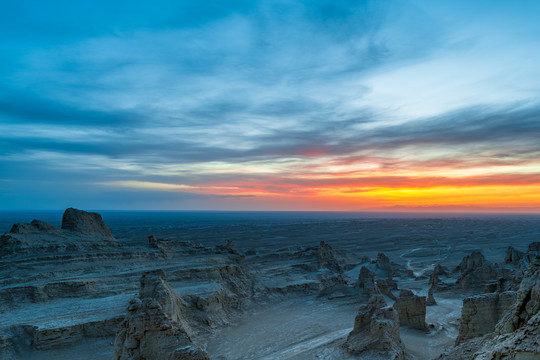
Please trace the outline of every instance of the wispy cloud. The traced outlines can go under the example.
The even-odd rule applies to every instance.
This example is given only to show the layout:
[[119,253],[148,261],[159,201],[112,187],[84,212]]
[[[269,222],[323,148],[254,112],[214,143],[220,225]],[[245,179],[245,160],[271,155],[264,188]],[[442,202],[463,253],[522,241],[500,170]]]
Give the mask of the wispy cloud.
[[[540,167],[540,107],[536,82],[539,67],[524,54],[538,54],[537,19],[510,5],[481,12],[485,18],[474,21],[467,5],[458,2],[437,6],[425,1],[301,1],[236,1],[203,5],[196,2],[160,0],[151,6],[117,1],[113,12],[108,2],[68,3],[53,0],[45,7],[24,0],[10,5],[0,17],[0,47],[5,55],[0,63],[0,75],[4,79],[0,92],[0,168],[3,179],[28,184],[33,179],[47,185],[47,191],[62,198],[65,188],[92,189],[96,194],[109,190],[129,203],[128,195],[148,199],[143,193],[175,192],[179,199],[196,197],[211,208],[211,197],[217,195],[216,206],[227,208],[226,197],[238,197],[242,203],[230,203],[229,208],[278,208],[279,198],[305,197],[373,193],[378,189],[493,186],[536,186]],[[16,206],[18,198],[30,196],[9,181],[6,207]],[[520,26],[502,33],[489,19],[511,22],[509,17],[520,18]],[[366,201],[367,206],[383,206],[384,201],[394,201],[381,192],[379,200]],[[178,208],[189,208],[194,202],[179,200]],[[52,203],[37,192],[42,204]],[[321,200],[321,210],[330,202]]]

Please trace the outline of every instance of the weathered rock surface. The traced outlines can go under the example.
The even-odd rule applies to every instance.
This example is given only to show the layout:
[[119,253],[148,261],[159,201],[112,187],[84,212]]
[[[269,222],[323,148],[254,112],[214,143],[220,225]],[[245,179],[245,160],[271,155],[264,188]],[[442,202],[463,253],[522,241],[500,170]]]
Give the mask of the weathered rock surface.
[[525,360],[536,360],[540,359],[540,314],[535,314],[528,322],[518,329],[511,333],[501,335],[494,338],[486,340],[481,348],[476,352],[474,360],[500,360],[504,359]]
[[0,256],[5,256],[21,254],[42,255],[45,253],[53,253],[57,254],[62,253],[96,249],[104,249],[114,247],[118,245],[118,243],[108,228],[104,223],[100,215],[96,213],[89,213],[84,211],[73,209],[67,209],[63,216],[62,229],[59,229],[48,223],[38,220],[34,220],[30,223],[26,224],[15,224],[9,233],[5,234],[0,237]]
[[540,309],[540,257],[537,257],[529,266],[521,283],[514,306],[506,313],[498,327],[499,332],[506,333],[514,331],[525,325],[532,317],[539,313]]
[[[526,271],[517,294],[517,298],[512,307],[505,313],[503,317],[497,325],[497,330],[500,335],[494,337],[491,342],[485,344],[477,354],[475,359],[479,360],[498,359],[540,359],[540,258],[538,255],[530,264]],[[532,254],[540,248],[540,243],[532,243],[529,247],[528,253]]]
[[468,339],[476,337],[482,336],[495,330],[495,327],[505,311],[513,305],[516,299],[516,292],[504,292],[502,293],[492,293],[479,295],[466,298],[463,301],[462,313],[460,323],[459,334],[456,340],[457,345]]
[[427,327],[425,319],[426,315],[426,296],[418,296],[409,290],[401,290],[399,296],[393,306],[398,314],[401,327],[402,326],[407,326],[426,331]]
[[399,318],[397,313],[393,308],[388,306],[381,295],[377,295],[370,298],[368,304],[361,306],[355,319],[354,326],[346,341],[345,346],[348,352],[357,355],[361,355],[367,358],[378,359],[404,359],[404,348],[400,338],[399,329]]
[[319,246],[317,250],[317,262],[320,268],[326,268],[332,271],[339,273],[343,273],[343,270],[336,257],[336,255],[332,247],[328,243],[321,241]]
[[383,253],[378,253],[376,261],[376,267],[391,274],[393,269],[392,265],[389,258]]
[[363,294],[369,295],[378,294],[379,291],[375,282],[375,273],[371,272],[367,267],[363,266],[361,267],[358,278],[357,286]]
[[431,284],[428,290],[428,293],[426,301],[426,305],[429,306],[437,305],[437,303],[434,297],[434,288]]
[[30,234],[43,233],[43,232],[52,234],[56,233],[60,233],[60,229],[52,225],[40,220],[34,220],[28,224],[17,223],[19,224],[14,224],[10,231],[11,234]]
[[540,257],[536,257],[530,264],[526,271],[518,292],[516,301],[507,309],[498,323],[494,332],[488,334],[481,338],[476,338],[465,341],[455,348],[439,357],[440,359],[465,360],[497,360],[510,359],[519,360],[540,359]]
[[482,253],[478,251],[474,251],[469,255],[465,256],[461,262],[456,268],[455,271],[461,273],[456,283],[456,288],[467,291],[476,287],[480,287],[491,281],[496,280],[498,276],[498,274],[493,264],[486,260]]
[[146,273],[142,276],[139,297],[131,302],[125,319],[120,325],[116,336],[114,358],[116,360],[141,359],[165,360],[178,359],[208,359],[207,355],[193,344],[192,338],[193,332],[185,318],[187,306],[184,300],[176,294],[166,281],[164,272],[160,270]]
[[108,239],[115,239],[110,230],[104,222],[100,214],[93,212],[88,212],[73,208],[67,208],[63,215],[61,228],[64,230],[68,230],[83,234],[94,235]]
[[503,263],[506,264],[510,264],[517,265],[524,259],[525,255],[526,254],[522,252],[515,249],[511,246],[510,245],[507,249]]
[[396,300],[396,296],[392,293],[392,290],[396,290],[398,289],[397,282],[389,275],[387,279],[377,279],[376,282],[376,286],[379,292],[384,295],[388,296],[391,300]]

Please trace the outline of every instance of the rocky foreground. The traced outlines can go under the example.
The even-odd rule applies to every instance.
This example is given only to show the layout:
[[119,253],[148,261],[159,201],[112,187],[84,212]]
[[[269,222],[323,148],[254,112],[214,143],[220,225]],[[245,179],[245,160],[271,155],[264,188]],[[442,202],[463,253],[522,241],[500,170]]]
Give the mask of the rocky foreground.
[[[99,214],[68,208],[63,217],[61,229],[36,219],[28,224],[16,224],[0,241],[0,359],[78,359],[153,360],[261,358],[290,359],[429,359],[419,343],[438,348],[438,359],[540,359],[540,243],[532,243],[525,252],[509,247],[500,262],[491,262],[479,251],[472,251],[453,266],[432,262],[420,272],[380,252],[374,257],[341,251],[326,241],[312,247],[282,249],[268,252],[253,250],[239,251],[231,240],[220,245],[207,246],[194,242],[171,241],[150,235],[146,244],[117,241]],[[255,341],[242,357],[229,355],[214,343],[226,338],[239,345],[243,339],[224,335],[259,316],[267,309],[277,309],[270,316],[264,337],[279,338],[272,327],[272,318],[279,319],[280,314],[300,312],[308,303],[325,308],[309,317],[323,316],[328,312],[335,326],[321,336],[311,335],[307,320],[303,329],[294,329],[286,340],[295,346],[288,349],[258,349]],[[449,318],[427,320],[458,301],[459,323]],[[344,307],[356,309],[356,316],[344,317],[331,315],[331,311]]]

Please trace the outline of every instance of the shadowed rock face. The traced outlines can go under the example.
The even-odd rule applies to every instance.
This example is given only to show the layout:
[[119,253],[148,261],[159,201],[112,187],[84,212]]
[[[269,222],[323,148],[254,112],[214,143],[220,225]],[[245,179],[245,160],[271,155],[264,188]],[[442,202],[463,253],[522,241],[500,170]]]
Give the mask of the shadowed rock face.
[[461,262],[457,267],[457,271],[458,270],[462,273],[468,272],[480,267],[482,267],[487,261],[481,252],[477,251],[475,251],[471,253],[471,254],[464,257]]
[[409,290],[401,290],[400,294],[393,307],[397,312],[399,316],[400,325],[419,329],[426,330],[427,326],[425,321],[426,313],[426,296],[418,296]]
[[397,290],[397,282],[389,275],[387,279],[380,279],[376,280],[376,286],[379,292],[387,296],[393,300],[397,300],[396,299],[395,295],[390,291],[393,290]]
[[63,215],[62,224],[61,228],[64,230],[69,230],[84,234],[92,235],[96,235],[104,238],[115,239],[110,230],[104,222],[100,214],[92,212],[88,212],[72,208],[67,208]]
[[437,305],[437,303],[434,297],[434,288],[432,283],[428,291],[428,297],[427,295],[426,305],[429,306]]
[[326,268],[333,271],[337,273],[343,273],[343,270],[340,265],[337,259],[334,251],[332,247],[328,244],[321,240],[320,246],[317,250],[317,260],[319,267]]
[[538,256],[529,266],[521,283],[517,295],[516,301],[511,311],[507,312],[498,326],[499,331],[502,333],[514,331],[527,324],[527,322],[540,312],[540,256]]
[[[499,360],[506,359],[521,360],[540,359],[540,257],[536,257],[529,265],[521,282],[516,299],[503,314],[494,331],[481,338],[475,338],[463,341],[460,345],[439,357],[439,359],[464,360]],[[483,314],[491,314],[490,308],[496,307],[495,302],[486,300],[497,296],[497,294],[487,294],[472,300],[469,306],[464,302],[464,310],[475,305],[476,309],[471,310],[471,319],[479,318]],[[465,322],[469,328],[474,321]],[[477,320],[477,324],[485,325]],[[460,328],[460,337],[463,332]]]
[[375,273],[371,272],[366,266],[362,266],[359,273],[357,285],[364,294],[369,295],[378,294],[379,292],[375,282]]
[[145,273],[141,278],[139,298],[132,300],[128,308],[128,312],[117,333],[115,343],[114,360],[144,359],[161,360],[208,360],[207,354],[192,343],[192,331],[185,318],[185,314],[187,307],[183,299],[177,295],[167,283],[163,271],[159,270]]
[[391,274],[393,269],[389,258],[383,253],[378,253],[376,261],[376,266],[380,269],[386,271]]
[[455,344],[459,344],[466,340],[475,337],[482,336],[495,330],[495,327],[505,310],[509,309],[513,305],[516,298],[516,292],[511,292],[485,294],[466,298],[463,301],[462,314],[460,322],[459,334]]
[[509,311],[506,312],[501,320],[497,325],[497,329],[500,335],[496,337],[486,344],[476,355],[475,359],[481,360],[496,359],[521,359],[525,360],[534,359],[540,359],[540,257],[537,256],[530,264],[521,283],[520,288],[517,295],[517,299]]
[[397,312],[391,307],[388,307],[384,299],[381,295],[376,295],[371,297],[367,305],[362,305],[355,319],[354,327],[349,335],[345,344],[345,348],[352,354],[365,356],[369,358],[400,359],[404,359],[404,351],[399,332],[399,320]]
[[522,252],[515,249],[511,246],[509,246],[505,254],[504,263],[507,264],[517,264],[523,259],[525,254]]
[[59,229],[52,225],[40,220],[34,220],[28,224],[21,223],[15,224],[11,227],[10,233],[15,234],[34,234],[43,232],[48,233],[59,233],[60,231]]
[[497,279],[498,275],[497,271],[491,263],[487,261],[481,252],[476,251],[464,257],[461,263],[457,266],[455,270],[460,272],[460,276],[456,283],[457,287],[463,290],[469,290],[475,287],[484,285],[488,282]]

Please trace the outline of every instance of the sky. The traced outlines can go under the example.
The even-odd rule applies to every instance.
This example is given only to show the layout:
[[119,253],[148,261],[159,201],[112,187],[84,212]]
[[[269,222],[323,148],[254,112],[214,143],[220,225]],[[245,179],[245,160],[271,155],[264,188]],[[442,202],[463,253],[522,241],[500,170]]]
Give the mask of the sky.
[[0,209],[9,210],[66,208],[136,210],[256,210],[540,212],[540,2],[535,0],[508,1],[422,0],[241,0],[219,1],[155,0],[151,2],[127,0],[9,0],[2,3],[0,27]]

